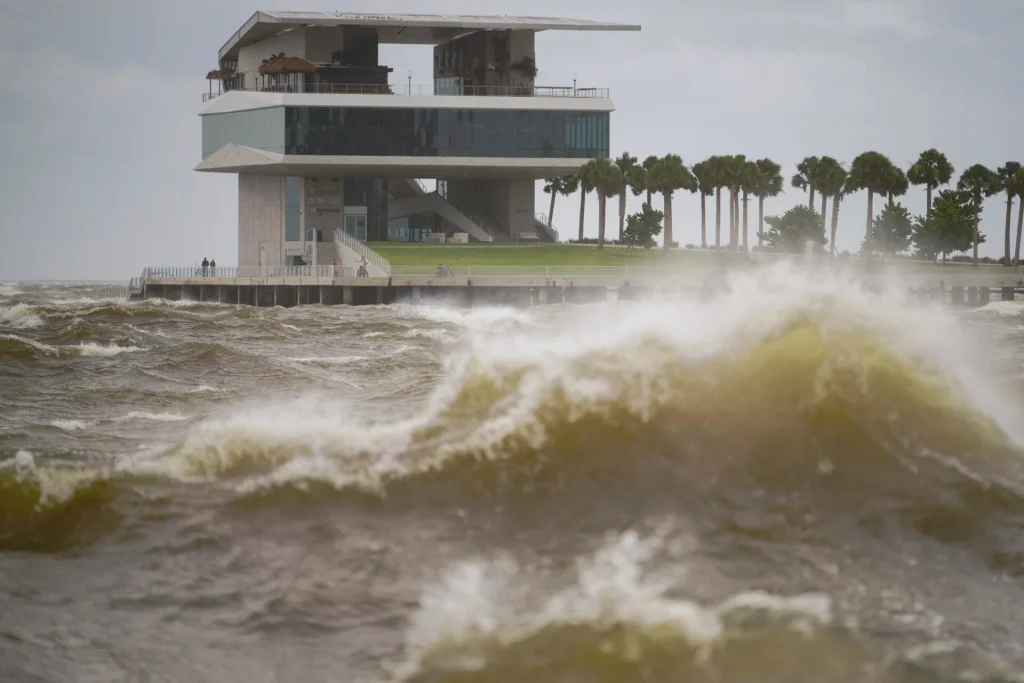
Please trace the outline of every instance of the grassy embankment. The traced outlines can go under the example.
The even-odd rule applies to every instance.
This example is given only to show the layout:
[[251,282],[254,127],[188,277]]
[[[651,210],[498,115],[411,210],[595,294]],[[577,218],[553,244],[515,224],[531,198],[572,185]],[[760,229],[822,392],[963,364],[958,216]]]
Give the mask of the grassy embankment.
[[[753,260],[743,253],[722,251],[677,249],[666,252],[660,249],[634,250],[627,255],[625,248],[609,246],[599,250],[595,246],[556,244],[529,245],[515,244],[471,244],[465,245],[417,244],[378,242],[367,245],[397,266],[435,267],[438,263],[455,268],[470,266],[532,267],[555,266],[628,266],[721,265],[749,265],[753,263],[770,262],[769,257]],[[938,264],[900,259],[887,259],[874,262],[909,270],[928,270],[941,268]],[[978,272],[971,264],[948,264],[943,268],[947,271]],[[840,263],[855,263],[858,259],[839,259]],[[993,269],[1001,266],[977,266],[978,269]]]

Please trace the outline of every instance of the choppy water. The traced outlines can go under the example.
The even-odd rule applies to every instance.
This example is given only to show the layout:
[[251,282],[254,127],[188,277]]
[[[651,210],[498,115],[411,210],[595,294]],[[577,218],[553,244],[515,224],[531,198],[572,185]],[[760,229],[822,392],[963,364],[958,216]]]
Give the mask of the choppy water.
[[716,300],[466,310],[412,306],[255,309],[192,303],[99,301],[87,286],[0,285],[0,681],[318,681],[515,682],[662,681],[1024,681],[1024,304],[998,303],[966,316],[863,292],[849,281],[768,271],[746,276]]

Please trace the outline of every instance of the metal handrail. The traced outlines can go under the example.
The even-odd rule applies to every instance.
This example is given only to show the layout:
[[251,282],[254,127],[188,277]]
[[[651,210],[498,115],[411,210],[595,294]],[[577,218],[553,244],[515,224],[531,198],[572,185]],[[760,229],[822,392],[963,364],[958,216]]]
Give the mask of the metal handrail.
[[269,92],[289,94],[357,94],[423,96],[549,97],[595,99],[609,99],[610,91],[606,88],[574,88],[570,86],[537,86],[525,85],[503,86],[476,86],[458,85],[440,88],[434,85],[339,84],[331,83],[293,83],[280,85],[272,84],[258,84],[241,88],[234,88],[213,93],[203,93],[203,103],[226,93],[234,91],[253,92]]
[[548,219],[547,215],[537,212],[535,216],[536,221],[542,225],[548,233],[549,237],[551,237],[553,241],[557,243],[559,240],[559,235],[558,231]]
[[294,277],[321,278],[334,278],[334,270],[333,265],[303,266],[274,265],[270,266],[208,267],[204,270],[202,266],[153,267],[145,268],[138,280],[140,288],[143,282],[154,279],[195,279],[200,278],[231,279],[240,277],[261,278]]
[[335,242],[345,246],[351,249],[363,257],[371,264],[379,269],[387,275],[391,274],[391,266],[390,262],[378,253],[366,246],[364,243],[349,235],[343,229],[335,229]]

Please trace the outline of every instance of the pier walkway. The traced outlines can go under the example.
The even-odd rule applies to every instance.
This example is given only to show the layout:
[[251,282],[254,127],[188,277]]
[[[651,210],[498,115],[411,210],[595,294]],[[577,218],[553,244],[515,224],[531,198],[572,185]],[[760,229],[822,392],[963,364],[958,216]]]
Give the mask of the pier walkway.
[[[329,266],[279,266],[269,267],[208,269],[205,275],[197,267],[167,268],[148,268],[130,284],[133,299],[155,298],[202,301],[259,306],[290,306],[306,304],[343,305],[369,305],[437,298],[464,305],[499,303],[523,305],[604,300],[612,296],[621,299],[680,295],[726,289],[731,276],[740,269],[715,266],[661,268],[653,267],[465,267],[445,270],[441,275],[435,267],[395,267],[387,276],[355,277],[351,269]],[[983,305],[996,295],[1003,300],[1012,300],[1018,290],[1024,293],[1024,276],[1018,267],[912,267],[846,270],[872,288],[895,284],[930,300],[939,298],[955,304]],[[824,273],[833,271],[827,261],[805,265],[809,269]]]

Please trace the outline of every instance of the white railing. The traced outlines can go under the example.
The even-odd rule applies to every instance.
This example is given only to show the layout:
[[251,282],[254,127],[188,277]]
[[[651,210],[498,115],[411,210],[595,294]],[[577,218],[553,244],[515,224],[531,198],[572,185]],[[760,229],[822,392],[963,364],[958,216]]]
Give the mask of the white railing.
[[364,244],[341,229],[336,229],[335,234],[335,242],[339,244],[347,247],[366,259],[368,263],[381,270],[386,276],[391,274],[391,265],[389,261],[379,254]]
[[363,95],[446,96],[533,97],[554,97],[563,98],[606,99],[611,96],[608,88],[575,88],[571,86],[540,86],[524,85],[490,86],[457,85],[440,87],[436,84],[353,84],[300,82],[284,84],[265,84],[259,83],[242,88],[221,89],[202,94],[202,101],[206,102],[233,90],[284,93],[311,94],[359,94]]
[[559,233],[549,221],[547,215],[540,213],[536,213],[535,218],[538,223],[541,224],[553,242],[559,242]]
[[240,277],[261,278],[294,277],[317,278],[335,278],[335,268],[331,265],[305,266],[294,266],[276,265],[274,266],[252,266],[204,268],[200,266],[150,267],[145,268],[140,278],[140,282],[155,279],[187,279],[206,278],[231,279]]

